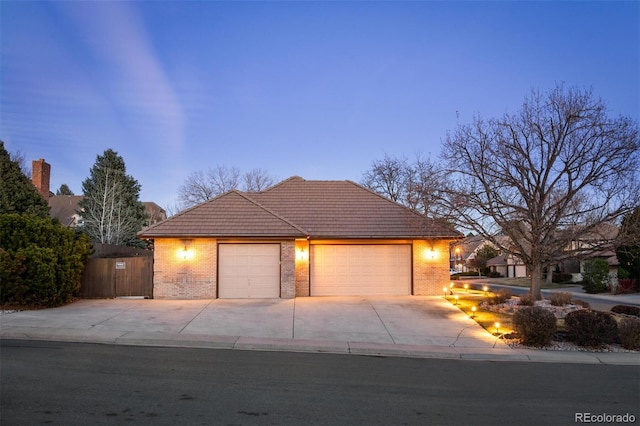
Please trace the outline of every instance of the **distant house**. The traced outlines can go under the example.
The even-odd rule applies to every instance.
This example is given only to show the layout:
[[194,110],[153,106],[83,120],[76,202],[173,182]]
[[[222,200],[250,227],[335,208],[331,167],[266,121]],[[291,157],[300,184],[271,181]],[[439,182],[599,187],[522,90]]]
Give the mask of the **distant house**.
[[[596,258],[606,259],[610,267],[610,279],[615,279],[619,265],[613,246],[613,242],[617,236],[619,230],[616,226],[608,224],[602,224],[590,232],[575,239],[567,246],[566,250],[568,255],[557,264],[552,266],[552,270],[573,275],[572,281],[576,282],[581,281],[585,261]],[[494,246],[491,242],[480,236],[473,236],[454,243],[451,248],[450,255],[451,268],[461,272],[467,272],[471,270],[469,263],[475,256],[478,250],[486,244]],[[488,261],[486,266],[492,271],[506,277],[524,277],[528,276],[527,268],[519,258],[511,254],[501,253],[500,255]],[[511,243],[508,237],[503,236],[500,242],[503,246],[507,246]]]
[[520,259],[508,254],[503,254],[487,261],[487,266],[491,272],[499,274],[503,277],[514,278],[518,278],[527,277],[527,269]]
[[443,284],[448,282],[448,251],[450,243],[462,237],[456,230],[424,217],[351,181],[309,181],[299,177],[292,177],[261,192],[230,191],[141,231],[138,237],[154,240],[154,298],[179,299],[218,298],[292,298],[301,296],[410,295],[440,295]]
[[[451,269],[461,272],[469,272],[474,269],[469,266],[472,260],[476,257],[477,251],[487,244],[498,249],[493,243],[481,236],[480,235],[468,237],[451,245],[450,256]],[[496,272],[505,277],[517,278],[527,276],[527,269],[523,262],[514,255],[506,254],[502,254],[486,262],[487,266],[492,272]],[[503,245],[509,245],[509,239],[504,235],[499,242]]]
[[[74,195],[54,195],[50,190],[50,176],[51,166],[42,159],[32,161],[32,182],[38,191],[48,202],[50,209],[50,216],[57,219],[65,226],[73,228],[83,225],[82,215],[78,212],[80,211],[79,202],[85,197]],[[147,219],[144,226],[149,226],[157,223],[167,218],[166,211],[153,202],[143,202]]]

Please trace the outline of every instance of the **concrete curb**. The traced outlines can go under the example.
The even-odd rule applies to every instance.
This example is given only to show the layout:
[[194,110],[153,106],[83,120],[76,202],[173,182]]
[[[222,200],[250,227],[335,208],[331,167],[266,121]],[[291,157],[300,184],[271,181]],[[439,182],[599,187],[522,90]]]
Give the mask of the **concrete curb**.
[[0,332],[0,339],[31,340],[140,346],[240,350],[273,351],[340,354],[349,355],[418,358],[481,361],[498,361],[552,363],[569,363],[627,365],[640,365],[640,354],[623,352],[619,353],[569,351],[553,351],[530,349],[458,347],[384,344],[355,342],[313,340],[278,339],[255,337],[194,335],[186,334],[166,334],[132,333],[102,332],[98,335],[78,330],[50,330],[44,335],[41,330],[24,328],[20,330],[8,330]]

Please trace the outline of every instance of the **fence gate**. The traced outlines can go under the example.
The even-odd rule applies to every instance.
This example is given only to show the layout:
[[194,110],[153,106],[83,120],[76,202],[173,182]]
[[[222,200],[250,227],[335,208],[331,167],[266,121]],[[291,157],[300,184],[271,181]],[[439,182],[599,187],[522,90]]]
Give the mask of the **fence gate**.
[[126,296],[142,296],[150,298],[153,296],[153,256],[138,256],[136,257],[102,258],[91,258],[86,266],[82,279],[80,295],[86,298],[112,298]]

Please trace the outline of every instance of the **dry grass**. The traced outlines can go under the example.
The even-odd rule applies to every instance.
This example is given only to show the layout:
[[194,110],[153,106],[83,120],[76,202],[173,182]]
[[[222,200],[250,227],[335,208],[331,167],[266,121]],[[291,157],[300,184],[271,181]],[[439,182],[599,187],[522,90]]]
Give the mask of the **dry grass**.
[[[499,334],[507,334],[513,332],[512,319],[512,315],[483,310],[480,307],[480,303],[485,299],[485,292],[474,290],[463,290],[457,289],[454,293],[458,295],[457,305],[454,295],[447,296],[447,300],[461,310],[489,332],[495,335],[497,334],[495,324],[497,322],[501,324],[498,330]],[[476,312],[473,313],[472,307],[476,306]]]

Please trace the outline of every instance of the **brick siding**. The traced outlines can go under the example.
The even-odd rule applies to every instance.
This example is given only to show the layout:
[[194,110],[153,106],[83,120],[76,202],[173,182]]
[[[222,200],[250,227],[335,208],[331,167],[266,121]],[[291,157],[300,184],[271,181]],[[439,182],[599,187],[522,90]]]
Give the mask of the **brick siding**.
[[[173,239],[155,239],[154,270],[154,298],[163,299],[209,299],[217,297],[217,284],[216,280],[217,274],[217,245],[215,239],[202,239],[189,240]],[[184,254],[185,241],[188,249],[186,259]]]

